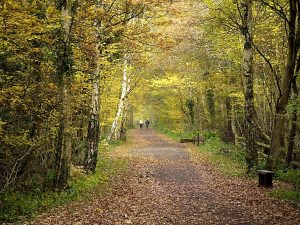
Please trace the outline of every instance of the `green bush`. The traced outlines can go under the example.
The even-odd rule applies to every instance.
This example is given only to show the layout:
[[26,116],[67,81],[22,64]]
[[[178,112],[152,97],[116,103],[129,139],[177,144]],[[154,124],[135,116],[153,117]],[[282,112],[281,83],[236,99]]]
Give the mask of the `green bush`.
[[208,139],[205,135],[205,141],[203,146],[201,147],[204,149],[211,152],[219,153],[221,148],[227,148],[230,146],[226,144],[223,142],[222,142],[220,138],[215,136],[209,136],[209,138]]
[[216,138],[217,136],[217,134],[215,132],[207,130],[206,129],[203,133],[203,137],[204,136],[206,140],[213,138]]

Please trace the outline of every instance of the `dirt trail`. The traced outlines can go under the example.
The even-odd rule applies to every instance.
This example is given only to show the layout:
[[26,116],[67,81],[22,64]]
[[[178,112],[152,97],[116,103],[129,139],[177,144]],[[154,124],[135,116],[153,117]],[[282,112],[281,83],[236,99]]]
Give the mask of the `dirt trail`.
[[114,190],[103,197],[96,197],[92,200],[71,203],[70,205],[58,208],[48,213],[40,215],[32,224],[71,224],[75,225],[88,224],[182,224],[190,225],[195,224],[240,224],[300,224],[300,212],[288,205],[268,197],[266,189],[257,187],[256,183],[250,180],[235,179],[224,176],[217,172],[207,163],[193,161],[190,154],[185,145],[175,143],[149,129],[150,130],[135,130],[131,132],[132,146],[125,152],[120,148],[115,155],[129,158],[131,169],[129,174],[118,180]]

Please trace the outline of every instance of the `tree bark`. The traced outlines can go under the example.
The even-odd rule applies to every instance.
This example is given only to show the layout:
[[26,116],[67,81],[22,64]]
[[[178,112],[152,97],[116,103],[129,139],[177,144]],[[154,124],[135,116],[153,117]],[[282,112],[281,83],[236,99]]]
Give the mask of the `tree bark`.
[[58,135],[57,138],[56,151],[55,172],[54,187],[58,189],[62,189],[68,186],[68,182],[67,184],[70,173],[71,160],[72,146],[71,140],[70,121],[71,114],[70,93],[70,75],[71,65],[69,64],[70,52],[70,39],[72,24],[72,19],[74,15],[72,13],[72,0],[64,0],[61,7],[61,21],[63,36],[63,44],[64,48],[61,60],[61,65],[59,69],[59,92],[61,103],[61,115]]
[[[100,74],[100,66],[97,61],[96,64],[93,74],[93,79],[92,83],[93,87],[92,92],[92,96],[91,109],[90,116],[88,124],[87,139],[88,144],[86,153],[84,166],[87,173],[90,172],[95,173],[98,157],[98,148],[100,132],[99,115],[100,102],[99,104],[100,96],[99,86]],[[99,57],[96,57],[98,61]]]
[[211,121],[212,126],[215,123],[213,122],[215,118],[215,97],[214,90],[212,89],[208,89],[206,92],[207,103],[209,114],[210,112]]
[[287,164],[289,165],[292,159],[293,151],[294,149],[295,139],[298,127],[297,122],[298,118],[298,114],[299,96],[299,92],[296,79],[299,73],[300,67],[300,60],[298,57],[297,64],[297,65],[294,78],[293,79],[292,86],[293,84],[293,99],[296,103],[297,104],[293,105],[292,116],[291,121],[291,125],[288,142],[288,146],[285,159]]
[[269,169],[272,170],[275,168],[277,163],[280,144],[280,139],[282,134],[284,130],[284,125],[286,113],[286,108],[288,103],[290,92],[291,84],[294,74],[297,53],[296,38],[296,26],[297,8],[296,3],[297,5],[297,0],[289,0],[289,7],[288,36],[288,54],[285,72],[283,79],[280,86],[280,93],[279,98],[277,102],[275,119],[272,134],[270,153],[267,164]]
[[295,139],[297,128],[297,115],[298,111],[295,106],[295,109],[293,109],[292,116],[291,127],[289,135],[288,146],[286,155],[286,159],[285,159],[287,164],[289,165],[292,159],[293,152],[294,148]]
[[233,120],[232,113],[232,107],[230,97],[226,97],[226,103],[225,101],[226,107],[227,116],[226,114],[227,119],[225,135],[225,141],[227,142],[231,142],[233,143],[235,139],[234,140],[234,135],[232,123],[232,118]]
[[126,95],[124,102],[124,108],[122,117],[120,125],[119,134],[119,139],[124,140],[126,139],[126,127],[125,129],[127,120],[128,107],[129,101],[128,102],[128,98]]
[[234,133],[234,141],[235,145],[239,145],[238,135],[239,137],[235,122],[236,120],[236,118],[234,106],[232,108],[232,115],[231,113],[232,117],[231,124],[233,135]]
[[253,57],[252,34],[252,0],[242,0],[241,4],[242,22],[243,20],[242,32],[245,38],[244,49],[244,63],[243,63],[245,82],[245,137],[246,157],[245,157],[247,164],[248,172],[254,169],[257,164],[257,152],[255,142],[255,134],[254,136],[255,130],[254,122],[255,116],[254,100],[253,87]]
[[121,121],[119,132],[119,138],[122,139],[126,139],[126,128],[127,118],[129,102],[128,94],[130,91],[130,78],[128,78],[127,81],[127,89],[126,93],[127,91],[124,101],[124,108]]
[[[94,66],[92,77],[92,94],[91,109],[88,126],[87,137],[87,141],[88,143],[84,163],[84,168],[87,174],[90,172],[95,173],[98,159],[98,148],[100,136],[99,109],[100,111],[100,88],[99,90],[101,63],[101,23],[97,16],[94,22],[95,32],[95,53],[93,66]],[[96,8],[95,15],[97,15],[97,11],[101,8],[101,1],[97,0],[96,3]]]
[[122,78],[122,88],[121,95],[119,101],[118,107],[115,118],[112,124],[110,135],[109,134],[108,140],[116,140],[119,138],[118,136],[120,132],[119,128],[120,128],[119,124],[120,116],[123,114],[124,110],[125,103],[125,99],[129,90],[128,89],[128,76],[127,72],[128,62],[126,54],[124,57],[123,80]]

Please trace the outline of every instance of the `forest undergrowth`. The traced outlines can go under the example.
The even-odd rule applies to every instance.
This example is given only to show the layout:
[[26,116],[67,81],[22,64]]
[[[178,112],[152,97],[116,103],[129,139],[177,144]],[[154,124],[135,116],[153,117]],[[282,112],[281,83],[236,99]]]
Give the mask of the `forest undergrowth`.
[[85,174],[81,167],[72,167],[71,174],[71,179],[67,188],[61,191],[49,190],[41,190],[38,186],[35,190],[28,192],[22,192],[20,191],[0,194],[0,222],[14,222],[28,219],[42,212],[58,206],[66,204],[72,201],[77,201],[90,198],[95,191],[96,191],[98,195],[104,194],[108,189],[114,178],[119,174],[126,172],[128,164],[126,160],[119,158],[109,158],[106,153],[113,151],[117,147],[123,144],[121,141],[111,142],[112,143],[102,142],[100,145],[100,159],[98,162],[95,174]]

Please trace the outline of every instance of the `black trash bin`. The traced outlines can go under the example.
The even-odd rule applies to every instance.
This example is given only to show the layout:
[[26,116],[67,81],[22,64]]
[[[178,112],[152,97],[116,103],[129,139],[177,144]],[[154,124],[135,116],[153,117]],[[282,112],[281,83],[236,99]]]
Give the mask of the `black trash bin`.
[[266,170],[258,170],[259,180],[259,185],[261,186],[268,187],[272,187],[272,180],[274,172]]

